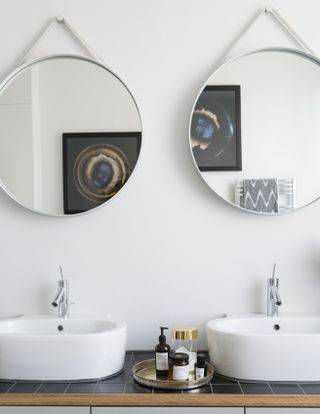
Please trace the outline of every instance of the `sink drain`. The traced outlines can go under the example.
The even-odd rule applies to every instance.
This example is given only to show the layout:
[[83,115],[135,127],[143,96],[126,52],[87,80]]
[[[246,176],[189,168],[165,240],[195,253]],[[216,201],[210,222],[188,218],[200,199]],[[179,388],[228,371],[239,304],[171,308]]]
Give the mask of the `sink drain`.
[[57,327],[58,331],[63,331],[64,329],[63,325],[60,325]]
[[279,331],[280,329],[280,325],[276,324],[275,324],[273,328],[275,331]]

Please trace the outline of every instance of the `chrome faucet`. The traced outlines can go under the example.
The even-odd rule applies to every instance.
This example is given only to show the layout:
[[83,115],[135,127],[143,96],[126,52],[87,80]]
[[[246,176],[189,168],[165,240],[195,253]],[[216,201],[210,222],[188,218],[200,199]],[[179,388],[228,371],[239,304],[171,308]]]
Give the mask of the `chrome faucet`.
[[61,318],[68,318],[69,316],[69,287],[68,280],[64,279],[61,266],[59,266],[61,276],[61,280],[58,280],[58,290],[56,295],[53,301],[52,302],[52,306],[57,307],[58,307],[58,317]]
[[279,307],[282,303],[282,301],[279,292],[279,278],[275,277],[276,264],[274,264],[273,270],[273,274],[272,278],[268,278],[267,281],[267,315],[270,316],[275,317],[273,316],[278,316],[279,311]]

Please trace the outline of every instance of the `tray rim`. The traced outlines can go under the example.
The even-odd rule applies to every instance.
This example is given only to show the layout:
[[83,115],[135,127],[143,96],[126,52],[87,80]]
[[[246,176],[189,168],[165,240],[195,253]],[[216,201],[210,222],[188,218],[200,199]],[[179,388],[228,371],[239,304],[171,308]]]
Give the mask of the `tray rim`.
[[148,364],[155,366],[155,358],[145,359],[147,360],[140,361],[134,365],[131,369],[134,378],[136,382],[147,387],[156,389],[173,390],[189,390],[201,387],[208,384],[211,380],[215,371],[213,365],[209,362],[205,362],[210,371],[205,377],[198,380],[176,381],[171,380],[151,379],[147,379],[137,373],[137,371],[142,364],[144,368],[148,368]]

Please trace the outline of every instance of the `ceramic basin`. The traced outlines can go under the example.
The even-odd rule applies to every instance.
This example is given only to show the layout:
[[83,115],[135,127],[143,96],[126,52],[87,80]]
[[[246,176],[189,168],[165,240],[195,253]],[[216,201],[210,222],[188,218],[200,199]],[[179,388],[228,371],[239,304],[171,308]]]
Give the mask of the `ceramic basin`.
[[99,318],[72,318],[67,319],[57,318],[43,318],[25,318],[4,320],[0,321],[0,379],[21,380],[40,380],[51,381],[93,379],[112,375],[120,371],[123,367],[125,355],[127,328],[125,322]]
[[275,318],[262,316],[229,317],[212,320],[207,323],[207,336],[210,359],[219,374],[226,376],[246,380],[269,381],[320,381],[320,316],[283,316]]

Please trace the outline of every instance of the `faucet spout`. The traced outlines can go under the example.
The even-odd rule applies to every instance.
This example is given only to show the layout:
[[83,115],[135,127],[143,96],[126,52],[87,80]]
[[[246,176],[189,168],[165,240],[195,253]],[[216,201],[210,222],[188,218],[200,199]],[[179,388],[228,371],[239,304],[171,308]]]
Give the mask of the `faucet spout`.
[[272,298],[275,303],[275,305],[280,306],[282,303],[282,301],[279,293],[278,286],[273,286],[269,289],[271,289],[271,294]]
[[56,295],[53,301],[52,302],[52,306],[54,307],[58,307],[58,317],[61,318],[65,318],[69,317],[69,293],[68,282],[66,279],[62,279],[58,281],[58,290]]
[[58,307],[60,302],[61,302],[62,298],[65,293],[65,289],[63,287],[59,289],[57,294],[53,301],[52,302],[52,306],[57,307]]

